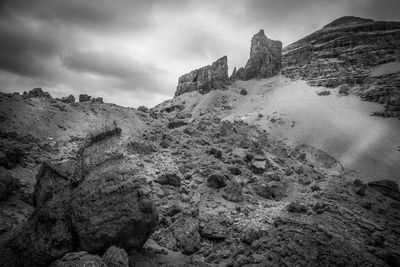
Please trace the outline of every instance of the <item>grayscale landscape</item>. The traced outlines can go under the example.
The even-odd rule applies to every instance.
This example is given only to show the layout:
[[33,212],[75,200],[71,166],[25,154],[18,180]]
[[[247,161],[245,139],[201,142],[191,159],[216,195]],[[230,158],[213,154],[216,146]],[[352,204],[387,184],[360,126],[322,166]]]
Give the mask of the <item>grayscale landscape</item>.
[[[1,35],[0,70],[0,266],[105,267],[157,266],[400,266],[400,18],[396,1],[388,1],[384,8],[376,1],[287,1],[217,1],[203,5],[194,1],[155,1],[98,1],[39,1],[35,4],[22,1],[6,1],[0,4]],[[331,19],[316,11],[324,9],[325,5],[337,16]],[[280,15],[284,21],[281,28],[276,20]],[[137,35],[144,43],[134,45]]]

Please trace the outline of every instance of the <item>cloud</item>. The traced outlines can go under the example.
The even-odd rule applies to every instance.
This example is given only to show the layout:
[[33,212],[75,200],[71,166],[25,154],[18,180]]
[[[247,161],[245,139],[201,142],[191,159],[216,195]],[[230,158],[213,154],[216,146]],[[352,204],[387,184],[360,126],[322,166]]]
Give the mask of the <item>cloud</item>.
[[352,15],[370,18],[377,20],[400,20],[398,0],[379,1],[375,0],[268,0],[241,1],[237,0],[204,1],[186,0],[120,0],[116,1],[104,0],[40,0],[34,1],[16,0],[2,0],[0,6],[0,91],[25,90],[35,87],[43,87],[56,96],[85,93],[95,96],[104,96],[105,100],[124,105],[143,105],[152,106],[173,96],[179,76],[193,69],[206,65],[227,54],[231,72],[234,66],[243,66],[248,58],[251,37],[263,27],[268,37],[280,40],[287,45],[309,34],[341,16]]

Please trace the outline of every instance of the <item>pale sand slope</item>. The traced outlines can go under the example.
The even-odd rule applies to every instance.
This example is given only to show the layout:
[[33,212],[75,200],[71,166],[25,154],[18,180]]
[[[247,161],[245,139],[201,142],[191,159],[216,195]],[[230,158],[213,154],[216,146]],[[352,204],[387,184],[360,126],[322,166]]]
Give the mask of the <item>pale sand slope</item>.
[[[369,115],[374,111],[382,110],[382,106],[362,101],[356,96],[337,96],[337,90],[331,90],[331,96],[319,96],[314,92],[324,88],[312,87],[308,86],[304,81],[297,81],[293,82],[280,75],[269,79],[246,81],[238,81],[231,86],[230,90],[238,92],[242,87],[248,91],[248,96],[242,96],[238,94],[226,93],[233,108],[225,118],[231,120],[240,118],[251,123],[255,123],[269,132],[274,136],[287,140],[288,144],[295,145],[304,143],[312,145],[327,152],[341,161],[345,167],[355,169],[368,181],[378,179],[394,179],[400,182],[400,119],[386,119]],[[276,118],[277,122],[270,122],[271,118]],[[264,114],[263,118],[259,118],[258,114]]]

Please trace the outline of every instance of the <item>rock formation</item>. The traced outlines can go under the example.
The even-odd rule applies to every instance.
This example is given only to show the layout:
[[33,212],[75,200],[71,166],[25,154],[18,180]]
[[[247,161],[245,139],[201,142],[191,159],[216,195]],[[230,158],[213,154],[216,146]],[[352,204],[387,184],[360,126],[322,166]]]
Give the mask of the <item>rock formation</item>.
[[23,92],[23,96],[28,97],[35,97],[48,98],[52,99],[52,96],[47,92],[45,92],[41,89],[43,88],[33,88],[33,89],[27,92]]
[[175,96],[177,96],[187,92],[197,91],[202,94],[208,93],[210,91],[216,89],[224,88],[226,83],[228,79],[228,74],[227,57],[225,56],[212,63],[212,65],[208,65],[199,69],[194,70],[180,77],[178,81],[177,92],[176,90]]
[[67,96],[69,97],[62,97],[60,101],[64,103],[70,104],[68,103],[74,103],[75,101],[75,97],[72,95]]
[[282,42],[272,40],[266,37],[263,30],[261,30],[256,34],[254,35],[251,41],[250,57],[245,67],[241,68],[236,71],[236,67],[232,74],[231,79],[235,80],[236,79],[248,80],[256,78],[267,78],[276,75],[280,72],[281,68],[282,46]]
[[284,48],[282,62],[282,74],[293,79],[303,79],[308,81],[311,85],[331,87],[337,87],[341,85],[347,85],[352,87],[351,91],[359,95],[364,100],[376,102],[386,105],[387,116],[400,116],[400,69],[375,74],[373,70],[390,62],[400,61],[400,23],[376,21],[355,17],[342,17],[330,23],[321,29]]
[[79,97],[79,102],[86,102],[91,101],[91,96],[90,96],[86,94],[80,94]]

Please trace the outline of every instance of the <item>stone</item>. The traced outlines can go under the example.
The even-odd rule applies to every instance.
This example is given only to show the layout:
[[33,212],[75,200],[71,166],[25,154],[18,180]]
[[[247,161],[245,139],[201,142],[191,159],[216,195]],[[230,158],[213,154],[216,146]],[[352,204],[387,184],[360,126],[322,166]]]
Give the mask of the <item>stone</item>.
[[201,236],[208,239],[216,241],[221,241],[226,239],[227,235],[226,229],[225,228],[221,223],[221,219],[218,217],[211,215],[206,214],[201,216],[199,226],[199,232],[200,236]]
[[181,184],[181,177],[179,176],[175,173],[166,173],[161,175],[154,181],[162,185],[171,185],[177,187],[179,187]]
[[304,204],[297,202],[290,202],[286,207],[286,208],[289,212],[296,213],[306,213],[308,209],[307,208]]
[[89,252],[103,252],[112,244],[127,250],[136,249],[140,249],[155,229],[158,223],[158,213],[144,184],[137,178],[127,175],[122,175],[117,173],[104,171],[84,180],[73,192],[71,205],[72,221],[73,226],[79,239],[80,245],[83,249]]
[[13,176],[12,176],[10,172],[5,169],[1,167],[0,168],[0,201],[3,201],[7,199],[13,192],[14,191],[21,187],[20,181]]
[[186,120],[182,119],[177,119],[169,121],[168,125],[166,126],[170,129],[173,129],[181,127],[186,125],[189,123]]
[[251,41],[250,57],[245,66],[244,69],[240,69],[235,73],[231,79],[238,79],[245,80],[265,78],[271,77],[276,75],[280,73],[281,68],[282,48],[282,43],[279,41],[275,41],[270,39],[266,37],[263,30],[261,30],[256,34],[254,35]]
[[96,98],[92,98],[91,101],[93,103],[103,104],[104,102],[102,97],[98,97]]
[[111,246],[105,253],[102,258],[103,262],[105,263],[107,267],[128,267],[129,265],[129,260],[127,252],[124,249],[115,247],[116,246]]
[[286,194],[286,190],[284,185],[280,182],[272,181],[274,182],[263,183],[265,182],[260,182],[256,183],[253,187],[254,191],[259,195],[267,199],[272,199],[279,200],[283,198]]
[[378,180],[380,181],[376,181],[370,182],[368,183],[369,187],[370,187],[386,196],[394,199],[400,201],[400,192],[398,184],[395,181],[391,180]]
[[47,98],[52,99],[51,95],[47,92],[45,92],[41,89],[43,88],[33,88],[33,89],[28,92],[29,93],[24,92],[24,96],[32,98]]
[[69,97],[62,97],[60,101],[64,103],[70,104],[68,103],[74,103],[75,101],[75,97],[72,95],[67,96]]
[[252,226],[249,226],[244,232],[242,237],[242,241],[250,245],[255,241],[260,238],[262,234],[260,230],[256,227]]
[[162,237],[158,242],[161,245],[170,249],[174,250],[179,249],[182,253],[186,255],[190,255],[199,250],[201,246],[200,240],[198,220],[187,214],[182,214],[174,223],[167,228],[163,230]]
[[242,195],[242,190],[243,186],[239,183],[235,181],[231,181],[224,189],[223,194],[222,192],[222,197],[227,200],[233,202],[240,202],[244,200],[243,193]]
[[214,156],[216,158],[220,159],[222,156],[222,152],[221,150],[214,148],[212,148],[208,150],[207,153]]
[[86,94],[80,94],[79,97],[79,102],[86,102],[91,101],[91,96],[90,96]]
[[346,85],[341,85],[343,86],[340,86],[338,93],[341,96],[345,96],[349,95],[350,91],[350,87]]
[[215,174],[211,174],[207,180],[207,186],[211,188],[218,189],[226,186],[229,179],[229,178],[226,174],[222,173],[213,173]]
[[[18,266],[46,266],[57,259],[61,258],[64,254],[73,251],[77,242],[74,232],[70,222],[70,207],[71,195],[73,188],[69,174],[62,168],[45,161],[41,166],[36,177],[37,181],[34,194],[34,203],[35,209],[32,215],[27,222],[15,235],[10,241],[9,246],[17,256]],[[71,164],[65,165],[65,169],[73,169],[75,164]]]
[[269,167],[270,166],[270,162],[267,159],[263,158],[257,159],[259,158],[256,158],[252,159],[249,165],[250,170],[255,174],[261,174],[265,172]]
[[225,88],[226,85],[229,78],[228,76],[228,72],[227,57],[225,56],[216,61],[209,65],[192,71],[182,76],[178,79],[178,83],[177,90],[175,94],[175,97],[184,93],[190,92],[197,91],[202,94],[205,94],[212,90],[218,89]]
[[137,110],[142,112],[145,113],[149,113],[150,110],[146,107],[144,106],[139,106],[137,109]]
[[325,96],[330,95],[330,91],[326,90],[321,90],[316,92],[317,94],[317,95],[321,96]]
[[79,252],[73,252],[65,254],[62,258],[54,262],[49,266],[52,267],[90,267],[108,267],[111,265],[106,265],[99,256],[95,255],[92,255],[85,251],[81,251]]

